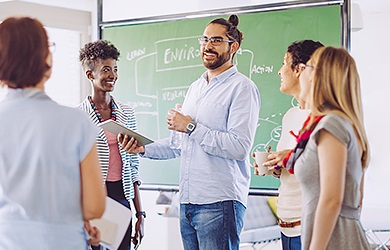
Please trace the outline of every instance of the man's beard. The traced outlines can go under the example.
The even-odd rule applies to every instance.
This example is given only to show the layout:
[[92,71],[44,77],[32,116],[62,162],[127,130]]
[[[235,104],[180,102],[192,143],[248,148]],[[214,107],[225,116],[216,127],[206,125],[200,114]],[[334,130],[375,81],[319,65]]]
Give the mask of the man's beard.
[[[204,66],[208,69],[213,70],[218,68],[230,60],[230,53],[228,52],[223,52],[222,54],[218,54],[217,52],[210,50],[205,50],[202,54],[202,61]],[[213,61],[205,60],[204,57],[204,53],[207,53],[213,53],[217,56],[216,57]]]

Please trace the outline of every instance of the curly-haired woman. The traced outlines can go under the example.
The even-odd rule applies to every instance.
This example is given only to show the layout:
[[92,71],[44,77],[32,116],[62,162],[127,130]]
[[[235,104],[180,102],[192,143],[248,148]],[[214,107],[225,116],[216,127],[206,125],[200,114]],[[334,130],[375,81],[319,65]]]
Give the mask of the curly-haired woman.
[[[108,41],[99,40],[94,42],[88,43],[80,50],[79,58],[81,62],[86,76],[92,86],[92,94],[81,103],[80,108],[85,111],[96,125],[104,121],[111,119],[133,130],[137,130],[136,118],[133,109],[115,100],[110,93],[113,91],[118,77],[117,70],[117,63],[120,53],[116,47]],[[142,210],[139,192],[140,179],[138,170],[139,162],[139,155],[131,155],[124,150],[118,142],[117,135],[111,133],[107,131],[100,130],[97,140],[97,146],[103,177],[106,185],[108,196],[130,209],[130,201],[132,201],[136,210],[136,215],[137,221],[135,227],[135,232],[134,241],[141,241],[144,235],[143,231],[145,214]],[[130,249],[132,227],[131,222],[119,249]]]

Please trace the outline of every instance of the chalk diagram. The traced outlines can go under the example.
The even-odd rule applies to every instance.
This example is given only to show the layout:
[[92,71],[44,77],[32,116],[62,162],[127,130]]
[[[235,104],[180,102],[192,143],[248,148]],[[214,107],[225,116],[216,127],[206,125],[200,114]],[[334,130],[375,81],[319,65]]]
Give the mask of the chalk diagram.
[[[163,138],[161,129],[165,124],[165,115],[167,111],[161,108],[167,106],[174,107],[174,103],[182,103],[190,84],[199,77],[201,73],[194,78],[188,81],[188,85],[184,87],[182,82],[177,84],[177,86],[161,86],[161,88],[155,89],[155,93],[148,93],[144,91],[144,81],[141,80],[142,69],[143,65],[152,66],[149,64],[154,64],[155,69],[153,74],[198,68],[197,71],[204,72],[204,67],[200,59],[200,47],[197,40],[198,36],[191,36],[189,37],[175,38],[160,40],[154,42],[155,51],[147,53],[146,49],[137,49],[127,52],[127,61],[133,61],[134,72],[135,96],[142,98],[143,101],[131,102],[127,103],[136,110],[136,115],[149,116],[150,120],[149,129],[151,124],[155,123],[158,138]],[[271,144],[274,150],[281,134],[281,117],[285,114],[279,113],[271,115],[263,118],[260,111],[260,116],[258,120],[255,143],[253,147],[252,151],[266,151],[266,148]],[[250,49],[240,48],[237,52],[234,58],[234,62],[242,73],[254,81],[258,87],[261,83],[251,78],[256,75],[269,74],[273,73],[275,69],[273,65],[256,65],[254,61],[255,57],[254,53]],[[158,77],[158,81],[163,80],[163,77]],[[144,107],[141,112],[138,107]],[[294,100],[290,103],[294,106]],[[263,99],[261,93],[259,98]]]

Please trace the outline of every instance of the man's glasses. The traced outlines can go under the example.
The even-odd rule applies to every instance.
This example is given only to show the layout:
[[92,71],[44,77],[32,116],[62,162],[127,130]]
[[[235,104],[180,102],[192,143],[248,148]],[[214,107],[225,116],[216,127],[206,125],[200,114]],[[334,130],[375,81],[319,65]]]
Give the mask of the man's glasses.
[[53,54],[56,50],[56,46],[55,42],[50,42],[48,43],[49,49],[49,51]]
[[222,42],[234,43],[234,40],[225,39],[221,37],[209,37],[211,38],[205,37],[201,37],[197,39],[201,45],[205,45],[209,42],[214,46],[218,46],[222,44]]
[[314,66],[301,63],[301,67],[302,71],[306,69],[306,68],[310,68],[314,70],[316,68]]

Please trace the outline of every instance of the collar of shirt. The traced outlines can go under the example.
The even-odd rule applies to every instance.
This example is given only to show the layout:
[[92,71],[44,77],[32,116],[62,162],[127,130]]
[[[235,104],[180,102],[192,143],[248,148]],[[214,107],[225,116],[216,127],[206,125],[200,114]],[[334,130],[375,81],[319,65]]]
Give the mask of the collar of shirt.
[[[221,83],[223,82],[231,76],[237,73],[238,72],[237,69],[236,65],[234,65],[227,70],[223,72],[217,76],[211,78],[209,82],[212,83],[216,82],[217,83]],[[204,81],[208,82],[208,78],[207,71],[203,73],[202,78]]]
[[13,89],[9,88],[5,97],[6,100],[19,99],[26,99],[30,98],[35,99],[50,99],[43,90],[36,88],[25,88]]

